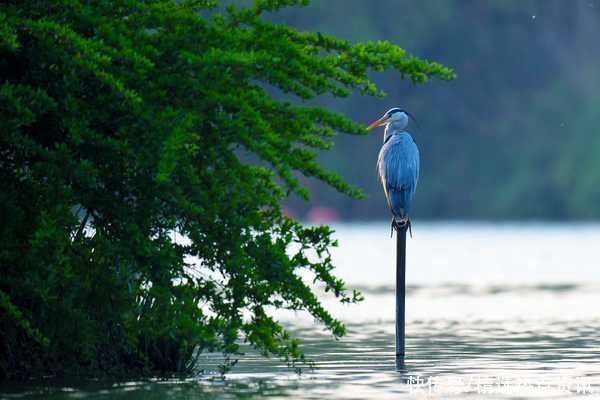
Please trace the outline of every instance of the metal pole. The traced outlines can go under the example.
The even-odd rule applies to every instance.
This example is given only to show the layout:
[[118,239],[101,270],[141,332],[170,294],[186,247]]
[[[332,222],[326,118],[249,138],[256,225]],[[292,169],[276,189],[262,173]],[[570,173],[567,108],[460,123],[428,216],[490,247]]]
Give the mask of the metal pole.
[[405,292],[406,253],[406,239],[407,223],[403,226],[398,228],[396,232],[397,236],[396,279],[396,369],[400,370],[404,368],[405,352]]

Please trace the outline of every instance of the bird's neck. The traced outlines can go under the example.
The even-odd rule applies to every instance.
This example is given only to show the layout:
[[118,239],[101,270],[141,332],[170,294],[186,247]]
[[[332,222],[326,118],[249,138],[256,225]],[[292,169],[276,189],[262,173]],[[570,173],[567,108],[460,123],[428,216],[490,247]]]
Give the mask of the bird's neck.
[[384,143],[390,137],[394,135],[400,134],[406,126],[406,124],[401,125],[399,124],[387,124],[384,133]]

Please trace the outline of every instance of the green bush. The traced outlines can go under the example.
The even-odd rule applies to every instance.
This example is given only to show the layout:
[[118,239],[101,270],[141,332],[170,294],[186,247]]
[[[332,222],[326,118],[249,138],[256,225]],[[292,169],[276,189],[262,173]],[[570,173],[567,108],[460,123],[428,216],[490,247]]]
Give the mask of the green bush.
[[344,283],[333,275],[328,248],[334,244],[329,227],[305,227],[281,214],[280,201],[293,192],[308,197],[298,182],[298,174],[319,179],[352,197],[361,193],[315,163],[316,151],[329,148],[335,131],[364,134],[364,128],[341,115],[308,105],[305,101],[325,93],[344,97],[356,89],[371,95],[382,95],[367,76],[368,71],[393,69],[419,83],[431,76],[451,79],[452,72],[438,64],[415,59],[386,41],[355,44],[317,33],[308,33],[265,21],[261,15],[303,1],[263,0],[245,8],[220,8],[214,1],[87,1],[65,0],[48,2],[14,0],[0,5],[0,126],[1,233],[0,250],[0,376],[11,379],[44,374],[163,374],[190,372],[195,357],[205,351],[220,351],[236,359],[241,341],[293,363],[304,360],[298,344],[268,312],[275,308],[307,311],[336,336],[344,335],[344,326],[324,309],[309,284],[300,277],[300,271],[311,271],[316,283],[345,303],[358,301],[361,295],[346,290]]

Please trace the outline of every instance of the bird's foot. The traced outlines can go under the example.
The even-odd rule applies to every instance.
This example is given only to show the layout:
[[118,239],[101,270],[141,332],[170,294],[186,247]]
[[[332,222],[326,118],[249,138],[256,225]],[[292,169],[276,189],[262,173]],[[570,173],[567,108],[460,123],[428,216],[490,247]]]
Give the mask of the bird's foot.
[[396,218],[392,218],[391,227],[391,238],[393,235],[394,230],[398,232],[401,230],[408,230],[411,238],[412,238],[412,232],[411,223],[410,219],[407,217],[402,219],[396,220]]

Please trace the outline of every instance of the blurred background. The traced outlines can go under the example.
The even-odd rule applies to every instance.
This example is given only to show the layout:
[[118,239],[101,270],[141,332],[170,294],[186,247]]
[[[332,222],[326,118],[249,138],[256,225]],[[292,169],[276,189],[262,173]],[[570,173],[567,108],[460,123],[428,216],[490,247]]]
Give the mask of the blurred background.
[[[395,43],[416,56],[440,62],[455,69],[458,78],[451,82],[434,81],[418,86],[403,80],[396,74],[373,74],[373,78],[389,95],[381,100],[356,95],[346,99],[321,98],[320,103],[367,124],[393,106],[400,106],[412,112],[420,123],[408,127],[421,151],[421,177],[415,199],[413,214],[416,219],[539,220],[586,220],[600,218],[600,54],[598,43],[600,36],[600,0],[471,1],[467,0],[379,0],[375,2],[359,0],[312,1],[308,7],[287,9],[273,18],[303,29],[329,33],[352,41],[387,40]],[[333,150],[322,154],[321,161],[348,181],[364,189],[367,195],[366,200],[352,200],[310,179],[304,182],[313,192],[310,203],[291,198],[286,207],[291,215],[314,222],[330,222],[334,220],[382,220],[389,217],[376,175],[375,165],[383,134],[382,128],[368,137],[340,135]]]

